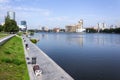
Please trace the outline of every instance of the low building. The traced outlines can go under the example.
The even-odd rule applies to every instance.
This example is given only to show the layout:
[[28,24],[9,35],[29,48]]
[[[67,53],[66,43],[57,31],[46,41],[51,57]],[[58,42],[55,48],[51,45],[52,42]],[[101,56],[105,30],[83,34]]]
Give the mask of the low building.
[[53,31],[56,32],[60,32],[60,28],[54,28]]
[[42,27],[42,31],[47,32],[48,32],[49,29],[46,27]]
[[76,26],[74,25],[67,25],[66,28],[66,32],[76,32]]
[[64,28],[66,28],[66,32],[82,32],[86,30],[84,29],[83,28],[83,20],[81,20],[77,23],[79,24],[72,25],[68,25]]
[[22,25],[17,25],[19,26],[19,30],[22,31],[26,31],[26,26]]

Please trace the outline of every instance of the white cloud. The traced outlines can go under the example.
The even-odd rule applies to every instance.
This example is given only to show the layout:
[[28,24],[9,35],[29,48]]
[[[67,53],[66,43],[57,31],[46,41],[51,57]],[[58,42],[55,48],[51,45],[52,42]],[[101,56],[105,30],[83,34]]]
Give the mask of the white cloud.
[[6,3],[10,2],[10,0],[0,0],[0,3]]
[[50,11],[45,9],[36,8],[30,7],[16,7],[15,10],[18,11],[27,12],[34,13],[38,13],[45,16],[49,16],[50,15]]
[[8,5],[0,5],[0,12],[1,12],[5,11],[3,12],[12,11],[23,13],[21,12],[25,13],[24,12],[28,13],[32,13],[36,14],[36,13],[41,15],[44,16],[49,16],[51,12],[49,10],[45,9],[38,8],[30,7],[26,6],[28,7],[23,7],[19,6],[17,7],[16,5],[16,7]]
[[15,0],[13,1],[20,2],[25,0]]
[[43,16],[49,16],[51,12],[50,11],[46,9],[42,9],[38,7],[26,6],[17,6],[11,5],[9,4],[13,2],[17,2],[26,1],[24,0],[0,0],[0,15],[2,11],[3,14],[3,12],[12,11],[23,13],[21,12],[25,13],[24,12],[28,13],[32,13],[37,14],[35,13],[39,14],[38,13]]
[[59,17],[52,17],[47,19],[47,20],[52,21],[65,21],[70,19],[66,16],[61,16]]
[[7,10],[12,10],[12,7],[7,5],[0,5],[0,11],[7,11],[5,10],[9,11]]
[[48,9],[43,9],[36,7],[29,6],[31,7],[27,6],[17,6],[6,4],[0,4],[0,23],[4,21],[4,17],[7,15],[7,11],[14,11],[16,14],[16,19],[18,23],[19,24],[21,20],[26,20],[28,24],[28,25],[39,24],[40,22],[41,19],[42,21],[45,17],[49,17],[51,15],[51,11],[47,10]]

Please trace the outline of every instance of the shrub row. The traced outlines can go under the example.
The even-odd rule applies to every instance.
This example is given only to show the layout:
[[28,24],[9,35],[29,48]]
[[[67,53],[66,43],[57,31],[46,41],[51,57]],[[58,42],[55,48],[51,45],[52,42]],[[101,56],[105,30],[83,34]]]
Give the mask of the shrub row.
[[8,63],[12,63],[18,65],[20,65],[24,63],[24,61],[22,61],[16,58],[10,59],[12,58],[4,58],[0,60],[3,62]]
[[36,44],[38,41],[37,39],[30,39],[31,42]]

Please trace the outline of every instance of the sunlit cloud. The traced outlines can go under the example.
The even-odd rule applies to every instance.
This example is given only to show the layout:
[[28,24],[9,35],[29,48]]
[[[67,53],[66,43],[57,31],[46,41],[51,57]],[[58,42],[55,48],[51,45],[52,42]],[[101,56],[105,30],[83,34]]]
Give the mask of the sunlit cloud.
[[17,2],[25,1],[26,0],[13,0]]
[[0,3],[6,3],[10,2],[10,0],[0,0]]
[[12,11],[19,12],[17,11],[22,12],[35,13],[39,13],[41,15],[45,16],[49,16],[50,15],[50,11],[46,9],[37,8],[29,7],[19,7],[21,6],[17,7],[16,7],[8,5],[0,5],[0,12],[5,11]]
[[66,16],[61,16],[59,17],[55,17],[47,18],[47,20],[52,21],[65,21],[70,19]]
[[28,12],[33,13],[31,12],[36,13],[38,13],[44,16],[49,16],[50,15],[50,11],[45,9],[36,8],[30,7],[16,7],[15,10],[17,11]]

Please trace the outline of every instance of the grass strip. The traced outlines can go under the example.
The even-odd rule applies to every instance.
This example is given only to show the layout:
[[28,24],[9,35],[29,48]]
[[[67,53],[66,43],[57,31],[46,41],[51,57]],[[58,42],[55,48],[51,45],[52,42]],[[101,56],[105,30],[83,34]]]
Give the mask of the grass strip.
[[22,43],[22,39],[19,37],[16,36],[12,38],[11,39],[1,46],[0,47],[0,80],[29,80],[29,78],[27,66],[25,60],[24,49]]

